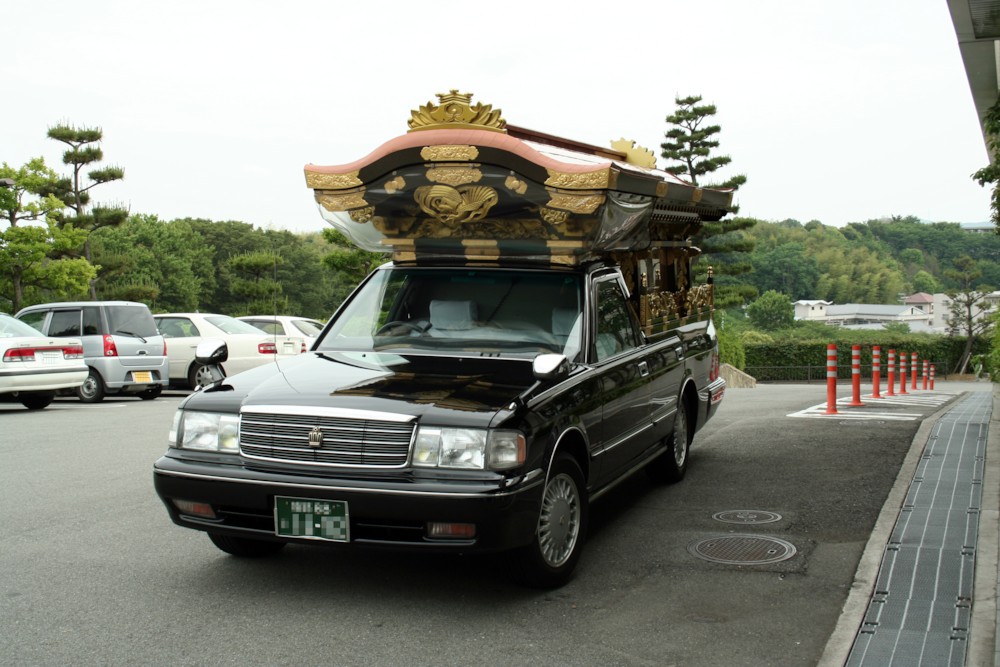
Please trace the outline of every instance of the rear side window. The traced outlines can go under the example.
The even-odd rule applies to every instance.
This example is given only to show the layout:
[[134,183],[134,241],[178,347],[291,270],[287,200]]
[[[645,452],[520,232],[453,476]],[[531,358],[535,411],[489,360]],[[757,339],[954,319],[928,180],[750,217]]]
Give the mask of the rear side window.
[[41,311],[35,311],[22,314],[18,319],[28,325],[39,331],[43,331],[44,322],[47,312],[43,310]]
[[159,335],[157,328],[151,313],[147,307],[138,305],[114,305],[105,307],[108,318],[110,333],[135,336],[146,338]]
[[101,334],[100,310],[97,306],[90,306],[82,308],[83,322],[83,335],[97,335]]
[[49,335],[59,337],[77,337],[81,335],[81,309],[73,309],[71,310],[63,310],[53,311],[49,329]]

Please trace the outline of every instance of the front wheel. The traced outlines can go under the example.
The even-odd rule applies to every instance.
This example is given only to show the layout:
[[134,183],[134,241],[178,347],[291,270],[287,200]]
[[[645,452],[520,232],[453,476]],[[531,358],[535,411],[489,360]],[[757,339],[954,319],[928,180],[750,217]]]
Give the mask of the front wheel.
[[161,395],[162,391],[162,385],[156,385],[156,386],[143,390],[137,393],[138,397],[143,400],[153,400],[157,398]]
[[560,456],[553,464],[543,492],[536,531],[532,543],[517,550],[515,562],[520,579],[529,586],[540,588],[554,588],[565,584],[569,579],[579,559],[585,537],[588,518],[588,502],[583,474],[576,460],[568,456]]
[[95,370],[91,369],[87,377],[76,391],[78,396],[83,403],[96,403],[102,401],[105,396],[105,389],[103,381],[99,373]]
[[276,554],[287,545],[283,542],[276,542],[259,540],[209,533],[209,538],[217,548],[231,555],[246,558],[257,558],[270,556]]

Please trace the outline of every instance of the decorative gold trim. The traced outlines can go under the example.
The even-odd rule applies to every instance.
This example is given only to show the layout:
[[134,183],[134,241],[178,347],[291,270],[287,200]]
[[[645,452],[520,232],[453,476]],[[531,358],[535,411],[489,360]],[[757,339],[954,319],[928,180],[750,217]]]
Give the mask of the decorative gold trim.
[[669,189],[669,184],[665,182],[660,182],[656,184],[655,196],[658,198],[662,198],[666,196]]
[[368,206],[363,208],[350,210],[349,214],[352,220],[357,223],[362,224],[369,222],[372,218],[374,214],[375,208],[374,206]]
[[604,194],[596,194],[592,193],[584,194],[575,194],[555,192],[550,192],[550,200],[548,204],[550,207],[568,211],[579,214],[588,214],[592,213],[605,202],[606,198]]
[[316,192],[315,197],[316,201],[325,209],[332,212],[345,211],[352,209],[367,207],[369,203],[364,200],[364,190],[363,190],[341,194],[333,194]]
[[435,183],[441,183],[455,187],[462,185],[479,182],[482,178],[483,174],[479,169],[466,167],[435,167],[427,170],[426,175],[428,180]]
[[692,203],[698,203],[701,201],[705,191],[701,188],[696,188],[692,195]]
[[626,162],[630,164],[645,168],[654,169],[656,165],[656,156],[651,150],[639,145],[633,140],[629,140],[622,138],[611,143],[611,147],[615,150],[626,154]]
[[505,181],[505,186],[510,190],[518,194],[523,195],[527,192],[527,182],[523,181],[513,174],[510,174]]
[[383,189],[389,194],[393,194],[400,190],[405,189],[406,185],[405,179],[401,176],[396,176],[384,184]]
[[472,93],[459,94],[456,88],[445,94],[438,93],[439,105],[430,102],[411,112],[411,117],[408,122],[409,132],[431,129],[453,128],[486,130],[506,133],[506,121],[502,118],[500,109],[493,110],[491,105],[485,105],[478,103],[471,105]]
[[563,224],[567,222],[569,218],[569,212],[564,210],[556,210],[545,207],[540,208],[540,215],[543,220],[551,224]]
[[308,171],[305,172],[307,187],[314,189],[342,189],[360,186],[363,184],[359,177],[359,169],[352,172],[341,174],[336,174],[320,173]]
[[424,212],[448,227],[454,227],[464,223],[481,220],[487,216],[490,210],[499,200],[498,195],[493,188],[485,186],[464,186],[457,188],[446,185],[421,186],[414,192],[414,199]]
[[610,173],[610,169],[602,169],[594,172],[578,173],[561,173],[547,168],[548,177],[544,185],[567,189],[605,189],[609,187]]
[[478,158],[479,152],[477,147],[469,145],[437,145],[423,147],[420,154],[423,160],[431,162],[458,161],[472,161]]

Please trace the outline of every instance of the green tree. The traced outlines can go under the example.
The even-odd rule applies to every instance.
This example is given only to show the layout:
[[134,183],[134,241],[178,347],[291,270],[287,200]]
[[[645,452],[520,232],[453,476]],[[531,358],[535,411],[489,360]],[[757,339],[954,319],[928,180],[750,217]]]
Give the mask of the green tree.
[[936,278],[926,271],[922,270],[915,273],[912,282],[913,292],[922,292],[932,294],[938,293],[941,289],[940,284]]
[[14,184],[0,189],[0,215],[14,228],[18,223],[39,221],[50,217],[54,220],[65,207],[64,203],[51,193],[59,181],[59,176],[51,169],[45,165],[44,158],[38,157],[30,160],[22,167],[15,169],[5,162],[0,165],[0,179],[10,179]]
[[761,292],[772,290],[787,294],[794,300],[813,298],[820,272],[816,259],[808,253],[804,244],[797,242],[782,243],[776,247],[765,249],[752,255],[753,270],[750,277],[757,289]]
[[[661,146],[661,156],[669,161],[663,170],[689,181],[695,186],[736,190],[746,182],[746,176],[741,174],[719,181],[706,181],[705,177],[730,164],[732,159],[727,155],[712,154],[720,146],[717,136],[721,131],[721,126],[710,123],[717,110],[714,104],[702,104],[702,96],[675,97],[676,110],[665,118],[670,127]],[[753,239],[744,233],[757,222],[750,218],[735,218],[705,225],[691,242],[703,252],[694,266],[697,279],[703,280],[710,266],[713,270],[715,278],[715,305],[720,308],[741,305],[756,296],[757,292],[753,286],[740,278],[752,269],[748,254],[753,248]]]
[[329,253],[323,257],[323,265],[334,274],[336,287],[335,299],[339,305],[346,298],[358,283],[387,258],[386,254],[367,251],[359,248],[349,241],[346,236],[332,228],[324,228],[323,237],[330,245]]
[[230,288],[235,298],[241,301],[243,305],[229,313],[236,316],[264,313],[273,313],[280,314],[288,311],[288,299],[282,295],[282,285],[277,279],[278,267],[284,260],[277,253],[265,251],[254,251],[231,256],[225,264],[225,270],[230,276]]
[[991,218],[996,228],[996,232],[1000,235],[1000,166],[994,158],[1000,153],[1000,98],[990,107],[983,119],[983,127],[991,163],[987,166],[978,170],[972,174],[972,178],[982,187],[989,185],[992,186],[991,199]]
[[965,336],[965,347],[954,372],[960,374],[965,372],[972,355],[976,339],[987,333],[993,325],[994,319],[991,314],[995,307],[985,298],[990,292],[989,288],[978,283],[981,273],[972,257],[964,256],[954,261],[954,268],[946,271],[947,276],[958,285],[958,289],[948,291],[947,294],[951,302],[949,308],[950,312],[946,320],[950,336]]
[[[63,163],[72,167],[72,176],[61,183],[59,196],[73,212],[73,216],[66,218],[64,224],[71,221],[76,228],[87,232],[84,248],[84,255],[89,263],[92,259],[90,234],[101,228],[117,226],[125,222],[129,212],[122,206],[91,207],[89,213],[85,212],[90,201],[90,190],[99,185],[124,179],[124,170],[116,165],[92,169],[84,174],[85,168],[103,160],[103,152],[99,145],[104,135],[100,128],[82,128],[61,124],[50,128],[47,136],[68,146],[62,155]],[[91,281],[89,290],[91,299],[97,299],[95,280]]]
[[766,330],[775,330],[790,327],[794,322],[794,305],[788,296],[773,290],[769,290],[747,306],[746,313],[751,323],[758,328]]
[[49,221],[44,225],[12,226],[0,233],[0,274],[9,278],[0,283],[0,294],[10,302],[10,312],[15,313],[24,305],[41,301],[32,297],[32,293],[40,293],[56,300],[72,298],[85,294],[89,283],[95,274],[94,267],[83,258],[73,258],[51,259],[50,254],[69,253],[79,249],[85,234],[71,226],[60,227],[53,221]]

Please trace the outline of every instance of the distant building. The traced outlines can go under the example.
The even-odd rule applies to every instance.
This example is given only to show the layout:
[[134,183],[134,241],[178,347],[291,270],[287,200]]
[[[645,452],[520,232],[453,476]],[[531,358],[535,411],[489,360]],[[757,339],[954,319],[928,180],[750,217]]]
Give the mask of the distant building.
[[[913,332],[948,333],[948,320],[951,316],[952,299],[945,293],[931,294],[920,292],[905,297],[902,305],[866,304],[851,304],[835,305],[831,302],[822,300],[801,300],[794,302],[795,320],[818,321],[833,326],[873,329],[883,328],[885,324],[893,322],[906,323]],[[998,311],[1000,304],[1000,290],[984,296],[977,306],[976,318],[982,318]]]
[[801,300],[794,303],[794,319],[799,320],[806,320],[825,319],[827,307],[833,305],[832,302],[820,300]]
[[959,224],[962,230],[973,233],[993,234],[996,233],[996,226],[991,222],[964,222]]

